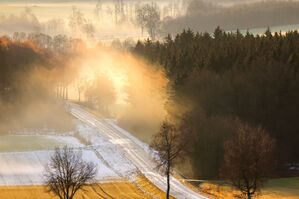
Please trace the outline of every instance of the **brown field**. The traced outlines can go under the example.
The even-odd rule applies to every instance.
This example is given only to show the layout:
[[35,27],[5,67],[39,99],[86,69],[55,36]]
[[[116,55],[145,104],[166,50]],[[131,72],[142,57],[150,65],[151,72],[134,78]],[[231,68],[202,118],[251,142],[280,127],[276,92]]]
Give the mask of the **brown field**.
[[[132,184],[128,182],[114,182],[111,183],[96,184],[86,188],[85,192],[79,191],[75,197],[77,199],[95,199],[99,198],[108,199],[128,199],[134,198],[139,199],[150,198],[145,195],[142,191]],[[0,198],[3,199],[57,199],[51,194],[46,192],[45,186],[2,186],[0,189]]]
[[[75,195],[75,199],[111,199],[136,199],[159,198],[165,198],[165,192],[162,191],[154,185],[146,178],[142,174],[137,178],[135,183],[127,182],[129,181],[110,182],[98,184],[95,184],[85,188],[85,191],[80,191]],[[0,199],[58,199],[58,197],[54,197],[54,195],[46,192],[46,186],[0,186]],[[175,199],[172,196],[171,199]]]
[[[144,193],[151,198],[165,198],[165,192],[162,191],[153,184],[145,177],[141,175],[137,178],[136,182],[140,188]],[[175,198],[171,196],[170,198],[173,199]]]

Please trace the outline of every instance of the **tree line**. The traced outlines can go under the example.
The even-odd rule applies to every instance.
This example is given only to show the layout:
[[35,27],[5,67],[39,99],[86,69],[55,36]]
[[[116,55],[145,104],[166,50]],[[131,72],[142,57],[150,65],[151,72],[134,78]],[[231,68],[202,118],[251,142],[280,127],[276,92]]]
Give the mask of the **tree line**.
[[[47,128],[59,130],[65,129],[66,124],[70,125],[66,128],[69,130],[71,121],[69,117],[61,107],[57,105],[55,98],[67,98],[67,84],[69,80],[65,77],[71,78],[71,74],[66,72],[67,64],[67,60],[71,58],[74,53],[69,47],[67,51],[64,44],[70,44],[71,41],[55,45],[59,42],[49,36],[41,34],[31,34],[15,33],[13,39],[5,36],[0,38],[0,107],[1,111],[0,118],[0,132],[5,133],[16,130],[35,129]],[[60,115],[52,118],[53,115]],[[54,45],[50,47],[50,42]],[[51,38],[48,40],[44,39]]]
[[221,177],[221,170],[224,160],[224,143],[234,135],[240,125],[240,121],[254,127],[265,129],[276,142],[275,162],[277,162],[276,171],[278,175],[290,174],[292,166],[298,168],[299,156],[298,134],[299,126],[297,120],[299,113],[299,80],[298,76],[299,60],[299,35],[297,31],[292,31],[285,34],[279,33],[272,33],[269,29],[262,35],[253,35],[248,32],[244,35],[239,32],[225,32],[221,28],[217,28],[212,35],[207,33],[195,33],[190,30],[185,30],[173,38],[169,35],[162,41],[155,41],[147,40],[143,42],[139,41],[132,51],[150,62],[162,66],[170,81],[171,95],[167,107],[169,115],[183,125],[187,124],[190,130],[180,136],[192,137],[188,156],[191,160],[195,174],[202,179],[213,179]]

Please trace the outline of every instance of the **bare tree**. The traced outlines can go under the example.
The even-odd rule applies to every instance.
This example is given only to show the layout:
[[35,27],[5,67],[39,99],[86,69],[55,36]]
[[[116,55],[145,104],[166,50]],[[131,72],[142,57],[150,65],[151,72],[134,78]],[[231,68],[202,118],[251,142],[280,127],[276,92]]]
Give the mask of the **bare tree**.
[[74,6],[72,9],[72,13],[69,17],[69,27],[72,29],[73,33],[77,33],[81,28],[85,21],[85,18],[82,12],[78,8]]
[[136,20],[137,24],[141,27],[142,33],[143,35],[143,29],[146,28],[151,38],[154,40],[157,34],[157,31],[159,27],[160,21],[160,12],[159,7],[155,4],[146,4],[144,5],[136,8]]
[[98,17],[96,18],[102,20],[102,16],[103,8],[102,10],[103,4],[104,3],[100,0],[98,0],[94,11],[95,12],[95,16]]
[[45,23],[45,27],[44,27],[46,32],[51,35],[55,35],[65,32],[65,23],[63,19],[58,18],[54,18],[49,20]]
[[184,147],[186,143],[182,142],[179,130],[175,126],[175,125],[167,121],[164,121],[161,126],[159,133],[155,136],[151,146],[156,150],[158,151],[158,154],[160,158],[160,162],[158,166],[158,168],[159,168],[163,169],[167,178],[167,185],[166,198],[169,199],[170,195],[170,175],[178,157],[180,157],[183,151]]
[[95,26],[93,25],[91,20],[87,19],[84,22],[84,23],[81,28],[83,33],[85,33],[86,36],[90,38],[93,38],[96,31]]
[[225,143],[224,150],[225,151],[224,158],[224,163],[222,171],[222,175],[236,188],[241,191],[242,195],[246,196],[249,199],[258,192],[269,175],[271,170],[273,167],[273,154],[275,142],[265,131],[265,130],[259,127],[257,128],[247,125],[249,124],[240,123],[238,126],[235,137]]
[[81,95],[84,90],[87,86],[87,80],[84,78],[79,78],[76,82],[76,86],[78,93],[78,101],[80,104],[81,100]]
[[144,32],[144,28],[146,25],[146,14],[145,9],[141,9],[143,8],[138,5],[135,5],[136,19],[136,23],[139,27],[140,25],[142,37]]
[[115,103],[116,101],[116,94],[114,86],[112,81],[108,77],[103,74],[98,74],[96,78],[85,88],[85,96],[88,102],[92,105],[103,114],[107,115],[111,114],[110,109]]
[[74,151],[73,149],[66,147],[62,148],[56,148],[54,154],[51,158],[50,163],[45,167],[45,171],[44,175],[45,179],[45,184],[47,185],[48,191],[53,193],[61,199],[72,199],[78,190],[83,190],[83,188],[95,178],[97,172],[97,168],[95,164],[91,162],[87,162],[82,159],[82,151]]

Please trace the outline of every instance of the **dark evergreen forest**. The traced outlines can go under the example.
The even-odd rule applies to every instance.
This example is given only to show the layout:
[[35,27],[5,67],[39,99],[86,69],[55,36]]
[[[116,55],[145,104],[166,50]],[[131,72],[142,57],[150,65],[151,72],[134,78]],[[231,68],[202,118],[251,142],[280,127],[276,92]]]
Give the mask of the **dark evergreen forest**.
[[[139,41],[132,51],[150,62],[163,67],[170,81],[171,93],[170,102],[168,106],[169,114],[180,120],[183,125],[187,123],[191,130],[186,136],[192,136],[191,140],[189,156],[192,162],[193,168],[197,176],[205,179],[218,178],[223,159],[223,145],[226,140],[231,137],[234,131],[236,121],[240,120],[255,126],[260,126],[266,129],[276,141],[276,174],[281,175],[290,174],[291,165],[299,165],[299,76],[298,72],[299,66],[299,33],[295,31],[284,34],[280,33],[271,33],[269,29],[262,35],[253,35],[249,33],[244,35],[239,32],[226,32],[218,27],[212,35],[205,33],[195,33],[190,30],[186,30],[174,37],[168,36],[162,41],[155,41],[147,40],[143,42]],[[178,110],[174,110],[171,104],[176,104],[187,110],[183,116],[178,115]]]

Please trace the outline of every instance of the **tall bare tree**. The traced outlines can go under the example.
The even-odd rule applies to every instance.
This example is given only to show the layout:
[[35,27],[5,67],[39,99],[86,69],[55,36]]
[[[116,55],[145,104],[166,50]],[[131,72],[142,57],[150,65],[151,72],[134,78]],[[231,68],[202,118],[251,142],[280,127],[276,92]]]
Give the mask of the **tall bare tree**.
[[103,10],[102,8],[103,6],[103,2],[100,0],[98,0],[94,11],[95,13],[95,17],[96,15],[97,19],[102,20],[102,18],[103,12],[102,14]]
[[158,166],[159,169],[160,167],[164,171],[167,178],[167,185],[166,198],[169,199],[170,195],[170,175],[178,157],[180,157],[185,147],[184,147],[186,143],[182,142],[181,135],[180,137],[180,132],[177,127],[173,124],[167,121],[164,121],[161,126],[160,129],[159,133],[155,136],[151,145],[154,149],[158,151],[158,154],[160,158],[160,162]]
[[146,28],[150,36],[153,40],[155,40],[159,26],[160,22],[160,11],[159,7],[155,4],[146,4],[144,5],[139,7],[139,5],[136,9],[136,20],[137,24],[141,27],[142,33],[143,35],[143,29]]
[[83,25],[85,21],[86,20],[84,15],[81,11],[81,10],[74,6],[72,9],[72,13],[69,17],[69,24],[68,24],[69,26],[72,30],[74,34],[77,34],[81,29],[81,28]]
[[95,164],[91,162],[87,162],[82,159],[82,152],[66,147],[62,148],[56,148],[54,154],[51,159],[48,165],[46,165],[44,174],[45,180],[45,184],[47,185],[48,191],[53,193],[61,199],[72,199],[78,190],[83,190],[84,187],[88,185],[88,183],[92,182],[95,177],[97,172],[97,168]]
[[240,123],[238,126],[235,137],[225,143],[224,149],[225,151],[224,157],[223,174],[226,179],[236,188],[241,191],[242,194],[249,199],[258,192],[269,175],[271,170],[273,167],[273,154],[275,142],[265,131],[265,130],[259,127],[258,128],[247,125],[249,124]]

